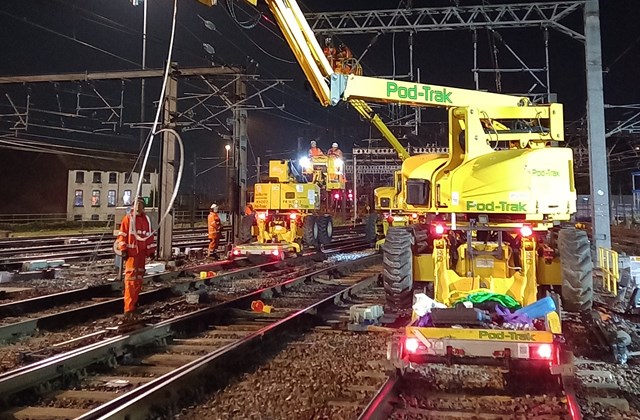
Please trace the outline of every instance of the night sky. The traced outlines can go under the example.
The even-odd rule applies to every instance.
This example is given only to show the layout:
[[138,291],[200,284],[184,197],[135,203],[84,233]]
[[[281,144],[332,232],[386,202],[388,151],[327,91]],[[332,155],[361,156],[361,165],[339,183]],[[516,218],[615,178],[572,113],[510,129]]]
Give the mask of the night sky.
[[[268,14],[256,20],[257,12],[253,8],[223,0],[215,7],[209,8],[193,0],[180,0],[174,59],[182,66],[238,65],[265,79],[293,79],[284,86],[267,94],[271,105],[285,105],[284,111],[276,109],[251,112],[249,116],[250,164],[255,156],[287,158],[295,158],[298,137],[304,137],[304,147],[311,137],[319,136],[323,148],[337,140],[347,152],[353,143],[362,144],[370,128],[361,122],[354,111],[342,106],[337,109],[323,109],[314,99],[294,58]],[[3,57],[0,61],[0,76],[30,74],[137,69],[141,66],[143,5],[134,7],[129,0],[7,0],[0,3],[0,35],[3,42]],[[638,90],[634,88],[640,61],[640,2],[632,0],[601,1],[605,102],[612,104],[638,103]],[[469,88],[473,88],[473,46],[469,30],[444,33],[420,33],[415,36],[415,63],[423,82]],[[585,85],[583,45],[561,33],[550,30],[551,87],[565,107],[565,120],[578,121],[585,116]],[[407,34],[381,35],[362,61],[366,75],[408,74]],[[147,68],[160,68],[166,58],[173,1],[168,0],[149,0]],[[500,36],[532,67],[542,67],[544,63],[543,35],[540,29],[510,30],[500,29]],[[136,151],[139,143],[137,131],[121,130],[115,136],[108,133],[99,136],[56,133],[47,141],[65,144],[64,138],[73,138],[77,146]],[[190,131],[184,135],[189,161],[194,153],[202,157],[221,157],[224,153],[223,129],[217,132]],[[398,1],[357,0],[348,2],[304,0],[299,2],[305,11],[387,9],[398,8]],[[504,93],[527,91],[532,83],[531,79],[522,75],[503,74],[501,82]],[[373,35],[342,36],[338,40],[350,46],[356,57],[365,49]],[[490,36],[481,30],[479,55],[481,67],[491,67]],[[480,0],[413,2],[415,7],[460,6],[479,4]],[[127,98],[126,120],[134,123],[139,115],[139,99]],[[500,68],[509,68],[517,64],[504,46],[498,43]],[[496,91],[495,77],[483,75],[480,88]],[[425,114],[425,120],[440,121],[445,117],[442,111],[430,111]],[[55,96],[38,92],[33,98],[48,106]],[[566,24],[582,31],[581,15],[574,15]],[[159,84],[148,83],[149,99],[158,98]],[[0,98],[0,113],[9,113],[8,103],[3,92]],[[610,120],[622,119],[629,115],[616,111],[607,111]],[[253,29],[243,29],[231,16],[232,12],[247,26],[257,23]],[[433,142],[434,135],[425,134],[418,142]],[[202,23],[207,19],[217,28],[212,32]],[[202,45],[210,44],[216,51],[211,55]],[[73,103],[63,103],[61,107],[73,109]],[[486,4],[512,3],[492,0]],[[204,166],[211,164],[203,160],[197,164]],[[0,87],[14,95],[12,88]],[[5,124],[0,126],[4,133],[7,128]]]

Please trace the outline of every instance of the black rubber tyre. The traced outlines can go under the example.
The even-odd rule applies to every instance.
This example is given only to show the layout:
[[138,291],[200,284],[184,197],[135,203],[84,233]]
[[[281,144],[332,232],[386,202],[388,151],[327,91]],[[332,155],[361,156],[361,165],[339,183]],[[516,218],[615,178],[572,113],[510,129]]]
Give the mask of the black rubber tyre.
[[561,229],[558,235],[558,246],[562,271],[562,299],[563,309],[567,311],[578,312],[589,311],[592,307],[594,294],[593,285],[593,265],[591,255],[590,243],[586,231],[571,227]]
[[245,215],[242,219],[239,227],[238,238],[238,244],[244,244],[249,243],[253,241],[252,231],[252,227],[255,220],[255,215]]
[[318,217],[317,221],[318,225],[318,242],[322,245],[326,245],[330,244],[332,240],[333,230],[333,225],[332,216],[328,215],[324,215],[319,217]]
[[412,251],[414,240],[412,232],[406,228],[390,227],[382,247],[383,255],[383,280],[386,297],[386,308],[385,312],[391,312],[401,316],[407,315],[411,308],[413,302]]
[[317,217],[314,215],[310,215],[305,217],[303,227],[303,241],[306,246],[318,247],[318,228]]
[[365,220],[365,240],[369,243],[375,243],[377,236],[377,227],[378,215],[374,213],[367,216]]

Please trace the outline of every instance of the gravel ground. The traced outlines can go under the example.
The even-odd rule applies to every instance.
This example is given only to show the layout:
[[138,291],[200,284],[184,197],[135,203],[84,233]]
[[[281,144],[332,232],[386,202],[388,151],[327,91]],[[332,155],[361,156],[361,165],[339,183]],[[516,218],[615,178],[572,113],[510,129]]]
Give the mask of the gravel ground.
[[[24,357],[32,353],[36,353],[38,357],[50,356],[98,341],[108,337],[123,333],[122,319],[122,315],[113,315],[94,321],[72,326],[62,331],[54,332],[40,331],[34,336],[24,338],[14,344],[0,347],[0,372],[4,372],[35,361],[33,357]],[[270,273],[261,273],[260,277],[216,282],[209,286],[203,286],[202,291],[207,293],[209,298],[205,303],[197,305],[185,303],[185,297],[179,297],[143,306],[138,327],[148,324],[152,324],[202,308],[223,301],[229,300],[251,291],[277,284],[289,278],[313,271],[326,266],[328,262],[320,262],[312,266],[290,267]],[[55,345],[80,337],[98,332],[102,332],[101,334],[62,346]],[[146,291],[154,286],[145,286]]]
[[173,417],[178,419],[355,419],[385,380],[384,365],[387,335],[375,333],[353,333],[330,330],[325,332],[310,332],[301,339],[291,343],[273,359],[253,372],[242,376],[232,384],[197,407],[192,407]]

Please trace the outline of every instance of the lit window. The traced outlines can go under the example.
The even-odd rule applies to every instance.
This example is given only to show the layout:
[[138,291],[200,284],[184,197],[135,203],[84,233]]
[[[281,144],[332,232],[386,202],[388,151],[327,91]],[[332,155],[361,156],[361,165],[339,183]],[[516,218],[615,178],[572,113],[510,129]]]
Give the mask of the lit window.
[[94,172],[93,175],[93,183],[101,183],[101,175],[103,175],[99,172]]
[[117,173],[112,172],[110,173],[109,174],[109,184],[116,184],[117,182]]
[[83,205],[83,190],[75,190],[74,207],[82,207]]
[[109,207],[115,207],[117,202],[116,194],[116,190],[108,190],[107,205]]
[[84,172],[80,171],[79,171],[75,173],[76,177],[76,178],[75,182],[80,184],[83,183],[84,183]]
[[92,207],[99,207],[100,205],[100,190],[93,190],[92,193],[91,201],[92,203]]
[[123,196],[123,205],[126,206],[131,205],[132,195],[131,196],[132,192],[131,190],[125,190]]

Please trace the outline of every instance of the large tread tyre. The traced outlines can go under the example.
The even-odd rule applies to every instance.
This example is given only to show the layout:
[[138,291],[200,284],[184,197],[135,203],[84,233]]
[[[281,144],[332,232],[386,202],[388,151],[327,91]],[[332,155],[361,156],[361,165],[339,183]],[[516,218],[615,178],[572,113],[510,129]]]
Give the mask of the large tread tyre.
[[238,235],[238,244],[245,244],[249,243],[253,241],[252,230],[255,219],[255,216],[251,215],[245,215],[242,219],[240,225]]
[[320,244],[325,246],[330,244],[332,240],[333,230],[333,223],[331,215],[325,215],[318,218],[318,241]]
[[365,241],[369,243],[375,243],[377,239],[377,229],[378,215],[374,213],[367,216],[365,220]]
[[305,217],[303,227],[303,241],[306,246],[314,247],[318,247],[318,234],[319,230],[318,228],[317,217],[314,215],[310,215]]
[[385,291],[387,312],[391,312],[401,316],[409,314],[413,301],[412,250],[414,239],[412,232],[406,228],[392,227],[388,230],[382,249],[383,253],[383,284]]
[[578,312],[591,311],[594,297],[593,280],[593,267],[590,243],[586,231],[581,230],[574,228],[565,228],[560,230],[558,237],[558,248],[560,257],[562,276],[562,297],[563,309],[567,311]]

